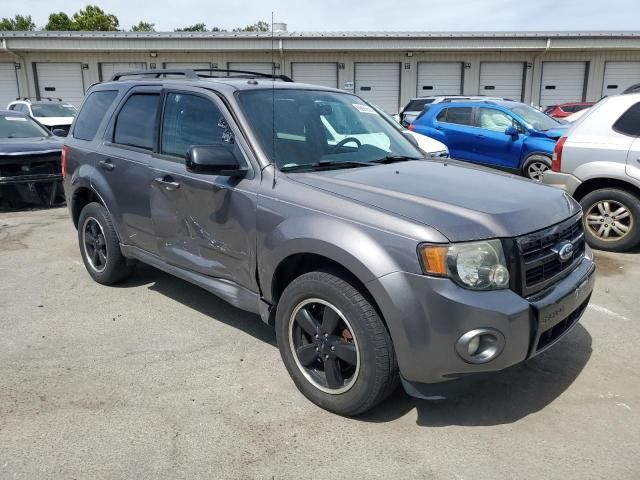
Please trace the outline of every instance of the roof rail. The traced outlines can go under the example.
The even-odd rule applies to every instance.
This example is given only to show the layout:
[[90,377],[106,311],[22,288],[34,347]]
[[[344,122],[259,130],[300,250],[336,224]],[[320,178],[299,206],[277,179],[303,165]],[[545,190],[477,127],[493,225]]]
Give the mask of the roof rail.
[[640,93],[640,83],[638,83],[630,86],[621,93],[623,94]]
[[53,101],[58,101],[62,102],[63,101],[61,98],[57,97],[39,97],[35,96],[33,97],[18,97],[17,96],[16,101],[24,101],[34,99],[38,101],[44,100]]
[[[280,80],[286,82],[294,82],[291,78],[285,75],[266,74],[259,72],[223,69],[160,69],[156,70],[149,70],[125,72],[119,72],[112,76],[110,81],[119,81],[124,77],[138,76],[137,77],[157,79],[165,75],[178,75],[188,79],[195,80],[201,78],[269,78],[275,80]],[[227,75],[223,76],[205,75],[198,72],[226,73]],[[239,74],[232,76],[228,74]]]

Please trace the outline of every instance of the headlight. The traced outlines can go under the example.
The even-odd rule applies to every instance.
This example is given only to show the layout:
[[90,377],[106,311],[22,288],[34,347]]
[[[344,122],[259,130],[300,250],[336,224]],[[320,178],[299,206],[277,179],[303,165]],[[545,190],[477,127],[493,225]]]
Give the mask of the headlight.
[[431,152],[430,155],[433,158],[448,158],[449,156],[449,151],[447,150],[443,150],[441,151]]
[[452,244],[448,246],[436,245],[421,245],[419,249],[420,259],[425,273],[438,276],[447,276],[463,287],[475,290],[491,290],[508,288],[510,277],[503,250],[500,240],[488,240],[484,241]]

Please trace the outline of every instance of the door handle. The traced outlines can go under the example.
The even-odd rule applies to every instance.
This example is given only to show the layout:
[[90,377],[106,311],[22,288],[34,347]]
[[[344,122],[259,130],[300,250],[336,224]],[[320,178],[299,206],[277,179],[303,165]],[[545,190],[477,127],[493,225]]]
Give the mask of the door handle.
[[475,136],[478,137],[476,138],[482,139],[486,138],[485,135],[479,134]]
[[180,186],[180,183],[176,182],[173,178],[169,176],[154,179],[154,182],[158,184],[163,186],[167,191],[173,191],[177,190]]
[[110,171],[114,170],[116,166],[114,165],[110,159],[104,159],[99,162],[100,167],[104,169],[105,170]]

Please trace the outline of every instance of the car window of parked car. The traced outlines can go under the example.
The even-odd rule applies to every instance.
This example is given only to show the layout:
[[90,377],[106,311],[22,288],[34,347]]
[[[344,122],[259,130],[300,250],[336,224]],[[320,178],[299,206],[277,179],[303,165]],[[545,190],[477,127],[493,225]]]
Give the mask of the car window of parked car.
[[427,99],[417,99],[410,101],[406,108],[405,107],[405,111],[421,111],[424,107],[427,104],[431,102]]
[[479,111],[477,126],[483,129],[499,132],[503,132],[508,128],[514,126],[514,119],[500,110],[489,108],[480,108]]
[[105,116],[107,111],[112,104],[118,93],[116,90],[105,90],[93,92],[87,97],[77,118],[75,124],[72,134],[73,138],[89,141],[93,140],[102,121]]
[[36,123],[30,118],[25,116],[9,115],[4,116],[0,116],[0,138],[35,138],[48,137],[50,136],[49,132]]
[[544,131],[561,126],[560,122],[533,108],[526,105],[519,105],[509,109],[518,116],[532,128],[539,131]]
[[69,104],[54,104],[36,104],[32,105],[33,116],[38,117],[74,117],[77,113],[76,108]]
[[153,146],[154,133],[157,111],[159,100],[159,94],[152,94],[143,93],[130,95],[118,114],[114,130],[113,142],[117,144],[136,147],[151,150]]
[[640,103],[636,103],[627,110],[614,124],[613,129],[618,132],[623,134],[637,137],[640,136]]
[[439,113],[437,117],[437,121],[442,122],[469,126],[473,126],[472,117],[472,107],[451,107],[445,109]]
[[233,135],[225,119],[216,105],[210,100],[196,95],[177,93],[170,93],[166,96],[161,139],[161,152],[168,155],[183,157],[192,145],[216,145],[233,143]]

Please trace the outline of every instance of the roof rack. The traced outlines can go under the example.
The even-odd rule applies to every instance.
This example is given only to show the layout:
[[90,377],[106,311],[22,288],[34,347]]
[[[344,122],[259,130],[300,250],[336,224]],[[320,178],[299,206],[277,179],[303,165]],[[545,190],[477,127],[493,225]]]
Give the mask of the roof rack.
[[53,97],[39,97],[35,96],[37,97],[18,97],[17,96],[16,101],[25,101],[34,99],[38,101],[44,100],[53,101],[58,101],[62,102],[63,101],[61,98]]
[[621,93],[623,94],[640,93],[640,83],[638,83],[630,86]]
[[[156,79],[168,75],[176,75],[184,77],[186,79],[196,80],[202,78],[219,78],[223,79],[230,78],[267,78],[275,80],[280,80],[286,82],[294,82],[291,78],[285,75],[265,74],[266,73],[240,70],[218,69],[160,69],[156,70],[149,70],[126,72],[117,72],[109,81],[119,81],[124,77],[139,76],[137,77]],[[228,75],[223,76],[208,75],[200,74],[199,72],[224,73]],[[229,75],[230,74],[238,74],[236,75]]]

